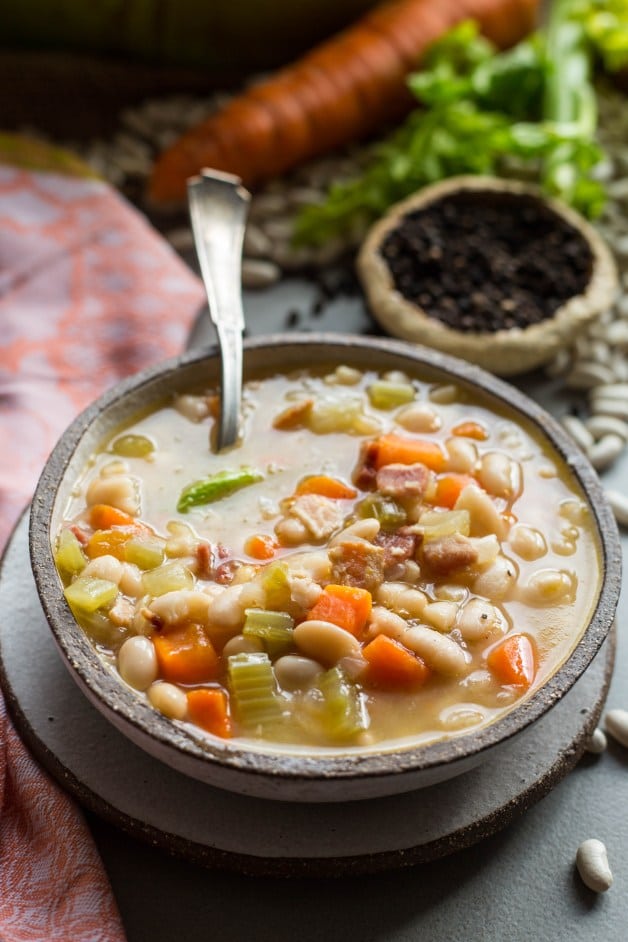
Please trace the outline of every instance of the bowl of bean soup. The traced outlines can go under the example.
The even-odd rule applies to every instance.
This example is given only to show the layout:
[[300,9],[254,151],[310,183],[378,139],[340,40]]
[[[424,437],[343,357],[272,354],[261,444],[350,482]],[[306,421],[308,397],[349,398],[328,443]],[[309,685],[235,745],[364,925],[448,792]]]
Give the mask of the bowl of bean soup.
[[523,394],[475,366],[433,351],[396,341],[340,335],[291,335],[247,340],[240,440],[221,454],[213,446],[219,403],[220,358],[216,349],[186,355],[141,373],[108,392],[76,419],[53,450],[40,480],[31,509],[31,559],[40,598],[62,658],[90,701],[127,737],[163,762],[210,784],[245,794],[288,801],[345,801],[404,792],[461,774],[535,722],[566,694],[594,658],[612,625],[620,583],[620,550],[616,527],[597,478],[584,456],[550,416]]

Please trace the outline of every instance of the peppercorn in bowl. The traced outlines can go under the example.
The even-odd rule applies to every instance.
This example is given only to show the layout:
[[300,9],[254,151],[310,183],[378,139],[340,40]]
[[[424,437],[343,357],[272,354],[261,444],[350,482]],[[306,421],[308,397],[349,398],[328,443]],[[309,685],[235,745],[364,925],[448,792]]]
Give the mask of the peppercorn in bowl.
[[461,773],[533,723],[567,692],[594,657],[610,628],[618,595],[620,558],[616,527],[593,471],[561,429],[527,397],[466,363],[398,342],[333,335],[262,338],[246,342],[241,441],[220,455],[210,446],[218,397],[218,352],[186,355],[131,379],[102,397],[69,428],[48,460],[31,511],[31,557],[39,594],[62,656],[87,696],[119,730],[152,755],[203,781],[243,793],[284,800],[333,801],[399,793]]
[[371,228],[359,252],[358,271],[372,314],[389,333],[410,341],[416,341],[473,362],[499,375],[512,375],[536,368],[549,360],[613,302],[618,284],[613,258],[601,236],[576,211],[543,195],[537,187],[512,180],[475,176],[454,177],[425,188],[395,206]]

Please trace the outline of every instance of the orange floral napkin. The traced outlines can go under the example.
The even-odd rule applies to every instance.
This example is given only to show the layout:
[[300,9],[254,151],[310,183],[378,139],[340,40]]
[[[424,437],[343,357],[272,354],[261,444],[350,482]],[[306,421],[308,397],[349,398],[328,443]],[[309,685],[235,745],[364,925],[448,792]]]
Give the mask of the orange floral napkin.
[[[80,410],[117,380],[181,350],[203,296],[201,284],[145,220],[107,185],[97,180],[23,169],[0,163],[0,548],[5,543],[15,520],[29,499],[46,457],[62,431]],[[125,936],[104,870],[80,811],[33,760],[11,725],[0,694],[0,941],[18,942],[122,942]]]

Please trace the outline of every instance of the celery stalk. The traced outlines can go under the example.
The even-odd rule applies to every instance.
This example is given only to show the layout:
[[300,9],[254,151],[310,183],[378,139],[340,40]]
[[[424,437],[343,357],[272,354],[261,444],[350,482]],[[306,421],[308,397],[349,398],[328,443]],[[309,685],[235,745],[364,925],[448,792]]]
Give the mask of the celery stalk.
[[176,560],[160,566],[143,574],[142,581],[144,591],[149,595],[155,597],[180,589],[191,589],[194,585],[194,577],[191,571],[180,561]]
[[276,693],[274,674],[269,657],[266,653],[249,652],[228,657],[228,684],[233,708],[238,721],[249,730],[260,733],[280,722],[282,713],[280,700]]
[[92,613],[97,610],[105,607],[114,601],[118,593],[118,586],[112,581],[84,576],[80,576],[64,590],[65,596],[72,609],[79,613]]
[[87,561],[80,544],[78,540],[72,531],[68,529],[65,529],[60,532],[54,554],[55,564],[62,575],[73,576],[81,572],[86,565]]
[[285,610],[289,605],[291,601],[291,595],[290,586],[288,578],[288,569],[286,564],[278,561],[270,564],[265,568],[262,578],[262,584],[265,595],[265,602],[269,609],[274,610]]
[[290,615],[284,612],[259,609],[246,609],[245,614],[245,621],[242,634],[247,638],[256,638],[262,641],[266,651],[273,661],[287,652],[293,647],[293,633],[294,621]]
[[416,529],[421,531],[425,541],[432,540],[456,534],[469,535],[470,531],[470,513],[465,510],[455,510],[451,511],[430,511],[422,514]]
[[135,537],[128,540],[124,546],[124,555],[125,561],[136,565],[143,570],[150,570],[154,569],[162,564],[164,559],[164,547],[163,543],[156,539],[148,537]]
[[323,697],[321,721],[324,732],[330,738],[334,740],[350,740],[368,727],[368,716],[363,708],[357,688],[349,682],[346,676],[340,668],[336,667],[325,672],[318,684]]

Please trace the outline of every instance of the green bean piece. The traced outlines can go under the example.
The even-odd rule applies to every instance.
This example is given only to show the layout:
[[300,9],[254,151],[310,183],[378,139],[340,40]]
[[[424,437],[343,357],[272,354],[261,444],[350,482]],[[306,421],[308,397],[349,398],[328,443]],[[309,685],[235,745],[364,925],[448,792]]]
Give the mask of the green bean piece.
[[245,609],[244,638],[256,638],[262,641],[265,650],[273,661],[277,658],[289,652],[293,646],[293,636],[294,620],[287,612],[258,609]]
[[415,390],[411,384],[379,380],[369,386],[367,392],[372,406],[378,409],[385,410],[390,410],[413,401],[415,397]]
[[192,483],[182,490],[177,506],[178,512],[184,513],[194,506],[204,505],[221,499],[242,488],[263,480],[263,474],[255,469],[245,467],[238,470],[224,470],[216,474]]
[[55,563],[58,569],[62,575],[70,577],[76,575],[82,571],[86,565],[87,561],[80,544],[74,533],[68,529],[63,529],[59,535],[54,555]]
[[378,520],[384,530],[394,530],[405,524],[407,520],[407,516],[406,512],[394,499],[380,494],[374,493],[366,497],[360,504],[358,510],[360,517],[365,518],[374,518]]
[[263,733],[280,722],[282,717],[281,702],[277,695],[273,669],[267,653],[250,652],[233,655],[228,658],[228,684],[233,708],[238,721],[251,732]]
[[72,609],[78,612],[91,613],[108,605],[114,601],[118,593],[118,586],[112,581],[84,576],[80,576],[64,590],[65,596]]
[[124,457],[129,457],[144,458],[153,453],[154,449],[154,443],[147,437],[143,435],[133,434],[126,434],[119,437],[112,443],[111,450],[114,454]]

